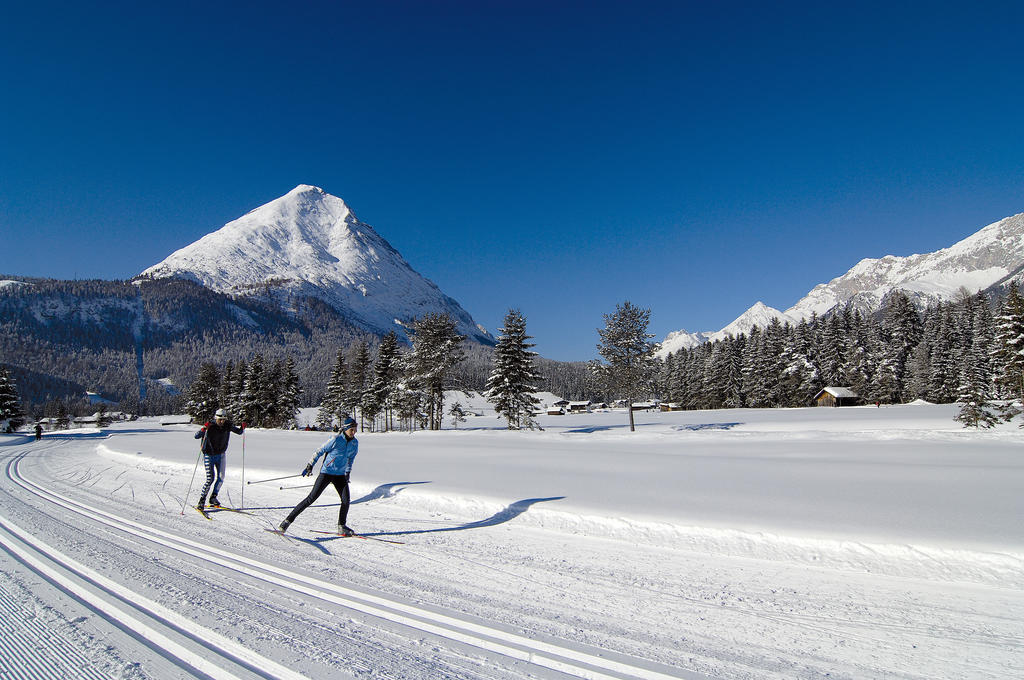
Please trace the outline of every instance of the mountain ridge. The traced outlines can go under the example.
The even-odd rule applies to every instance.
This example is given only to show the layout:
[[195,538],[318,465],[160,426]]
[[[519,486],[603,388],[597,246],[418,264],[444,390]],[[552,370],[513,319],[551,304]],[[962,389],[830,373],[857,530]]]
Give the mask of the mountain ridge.
[[749,330],[754,319],[760,318],[769,323],[773,317],[783,322],[796,323],[815,314],[822,316],[837,308],[848,305],[867,314],[879,309],[886,295],[896,290],[903,290],[919,309],[940,301],[955,300],[963,288],[972,294],[1024,277],[1024,213],[1019,213],[988,225],[948,247],[930,253],[862,259],[843,275],[814,287],[790,308],[782,311],[757,303],[720,331],[689,333],[683,329],[666,335],[658,354],[661,358],[670,353]]

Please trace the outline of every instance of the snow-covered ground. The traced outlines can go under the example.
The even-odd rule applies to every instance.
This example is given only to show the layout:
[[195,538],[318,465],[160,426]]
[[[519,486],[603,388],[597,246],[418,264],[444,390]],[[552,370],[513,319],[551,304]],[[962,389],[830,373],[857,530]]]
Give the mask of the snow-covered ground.
[[908,405],[885,408],[738,410],[637,414],[637,431],[630,434],[623,411],[541,417],[544,432],[508,432],[489,411],[445,432],[360,433],[349,524],[375,541],[320,535],[336,522],[337,496],[331,488],[294,523],[287,538],[268,533],[306,493],[304,477],[262,481],[299,473],[325,433],[250,430],[230,443],[228,482],[220,496],[249,513],[214,512],[210,522],[188,507],[202,482],[193,427],[147,420],[32,439],[16,434],[0,439],[5,472],[0,487],[0,677],[251,678],[285,677],[482,678],[1009,678],[1024,675],[1024,434],[1015,424],[979,432],[959,427],[953,406]]

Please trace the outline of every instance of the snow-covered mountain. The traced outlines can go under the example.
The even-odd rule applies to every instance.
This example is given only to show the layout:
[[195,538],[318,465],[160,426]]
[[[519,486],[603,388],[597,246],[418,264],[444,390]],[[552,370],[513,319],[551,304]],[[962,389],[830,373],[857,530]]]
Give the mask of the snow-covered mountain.
[[815,313],[820,316],[835,308],[849,304],[865,313],[877,310],[887,294],[898,289],[904,291],[921,308],[936,302],[956,300],[963,288],[972,294],[1011,281],[1024,279],[1024,212],[989,225],[970,236],[947,248],[931,253],[901,257],[889,255],[878,259],[864,259],[843,275],[813,288],[808,294],[783,313],[759,302],[728,326],[717,332],[688,333],[681,330],[669,334],[662,343],[660,356],[709,341],[724,338],[727,333],[748,332],[754,324],[764,327],[774,317],[794,323]]
[[308,297],[325,301],[355,324],[377,334],[393,330],[404,339],[406,323],[429,312],[449,314],[457,323],[458,331],[476,342],[493,343],[493,338],[453,299],[444,294],[435,284],[416,272],[384,238],[356,217],[344,201],[314,186],[300,185],[287,194],[256,209],[183,248],[141,273],[141,277],[190,279],[224,294],[271,298],[286,307],[297,298]]
[[754,326],[767,327],[776,318],[783,323],[787,322],[794,323],[795,319],[759,301],[728,325],[719,331],[690,333],[684,330],[671,332],[662,342],[657,356],[662,356],[686,348],[691,348],[706,342],[712,342],[724,339],[728,335],[736,336],[742,333],[748,334]]

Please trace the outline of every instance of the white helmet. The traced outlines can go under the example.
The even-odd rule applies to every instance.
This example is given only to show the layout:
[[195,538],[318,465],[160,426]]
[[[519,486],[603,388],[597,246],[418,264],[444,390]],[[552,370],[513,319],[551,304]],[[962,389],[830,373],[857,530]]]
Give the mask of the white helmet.
[[222,418],[226,419],[227,417],[227,413],[222,407],[215,412],[215,418]]

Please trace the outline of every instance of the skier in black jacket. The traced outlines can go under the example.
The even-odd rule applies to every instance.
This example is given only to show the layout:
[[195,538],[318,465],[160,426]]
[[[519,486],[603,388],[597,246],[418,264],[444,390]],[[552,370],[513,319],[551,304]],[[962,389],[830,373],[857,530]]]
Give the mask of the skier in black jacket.
[[204,466],[206,473],[206,482],[201,492],[197,507],[201,510],[205,508],[207,492],[212,488],[212,493],[209,499],[210,506],[215,507],[221,506],[217,496],[223,483],[226,467],[225,456],[231,432],[242,435],[247,424],[243,422],[239,428],[228,420],[225,409],[217,409],[213,423],[207,422],[195,435],[196,439],[203,439],[201,450],[204,455]]

